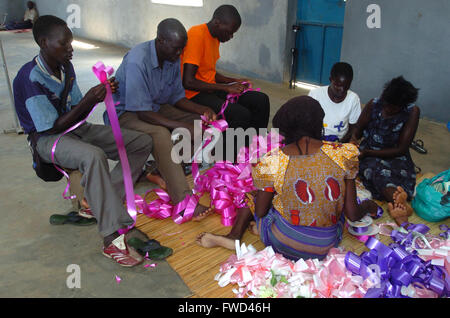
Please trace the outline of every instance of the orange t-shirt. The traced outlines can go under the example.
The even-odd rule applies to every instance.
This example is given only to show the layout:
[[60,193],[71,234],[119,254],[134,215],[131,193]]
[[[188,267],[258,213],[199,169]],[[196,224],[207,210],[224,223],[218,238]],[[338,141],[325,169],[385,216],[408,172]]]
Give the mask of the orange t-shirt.
[[[215,79],[216,73],[216,63],[220,57],[219,47],[220,43],[218,39],[212,37],[206,24],[194,26],[188,30],[188,39],[187,44],[181,56],[181,71],[183,75],[184,64],[186,63],[198,66],[198,70],[195,77],[197,79],[207,83],[216,83]],[[200,93],[197,91],[186,90],[186,97],[190,99]]]

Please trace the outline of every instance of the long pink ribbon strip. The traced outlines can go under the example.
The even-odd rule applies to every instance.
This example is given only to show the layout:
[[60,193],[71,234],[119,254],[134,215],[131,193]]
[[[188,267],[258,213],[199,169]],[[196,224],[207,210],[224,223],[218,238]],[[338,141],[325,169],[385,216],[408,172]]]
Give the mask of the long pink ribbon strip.
[[52,147],[51,154],[51,158],[52,162],[56,169],[64,175],[67,181],[67,184],[65,189],[62,195],[64,199],[68,200],[73,199],[77,198],[76,197],[75,195],[69,196],[66,195],[70,188],[70,179],[68,174],[56,164],[55,159],[55,155],[56,147],[62,137],[72,131],[76,129],[80,126],[85,123],[87,119],[91,114],[94,110],[94,108],[93,108],[86,118],[68,129],[65,131],[57,138]]
[[93,67],[93,71],[96,76],[105,86],[107,91],[106,96],[104,101],[116,143],[123,172],[123,177],[125,189],[126,197],[127,210],[130,216],[134,220],[134,224],[125,229],[118,230],[120,234],[124,234],[133,228],[136,222],[137,216],[136,207],[134,199],[134,190],[130,167],[120,127],[119,121],[117,115],[114,101],[112,95],[111,89],[107,78],[114,73],[113,67],[106,67],[102,62],[98,62]]
[[[98,62],[92,68],[94,73],[101,83],[105,85],[106,91],[105,104],[115,140],[118,148],[119,157],[121,162],[126,196],[127,210],[130,216],[134,220],[134,224],[125,229],[118,230],[120,234],[124,234],[134,227],[137,218],[136,205],[134,199],[134,191],[130,167],[127,156],[120,127],[110,86],[107,78],[114,73],[114,69],[111,67],[106,67],[102,62]],[[70,186],[70,180],[68,174],[62,169],[57,166],[55,160],[55,155],[56,147],[62,137],[68,133],[76,129],[85,123],[96,107],[95,105],[87,117],[62,133],[53,144],[51,156],[53,163],[58,171],[59,171],[67,178],[67,185],[63,193],[64,199],[73,199],[77,196],[66,196],[66,194],[69,190]]]

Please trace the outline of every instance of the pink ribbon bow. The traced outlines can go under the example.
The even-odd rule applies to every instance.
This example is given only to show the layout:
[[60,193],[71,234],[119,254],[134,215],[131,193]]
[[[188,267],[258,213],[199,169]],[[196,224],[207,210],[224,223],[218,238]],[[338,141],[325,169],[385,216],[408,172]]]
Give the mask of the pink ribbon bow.
[[[195,195],[187,195],[184,200],[175,205],[172,204],[169,194],[165,191],[161,189],[156,189],[147,191],[143,198],[138,195],[135,196],[135,200],[138,212],[143,214],[150,218],[165,219],[172,217],[173,221],[178,224],[182,224],[192,219],[194,212],[199,200],[199,197]],[[153,191],[158,197],[157,199],[147,204],[144,198]]]

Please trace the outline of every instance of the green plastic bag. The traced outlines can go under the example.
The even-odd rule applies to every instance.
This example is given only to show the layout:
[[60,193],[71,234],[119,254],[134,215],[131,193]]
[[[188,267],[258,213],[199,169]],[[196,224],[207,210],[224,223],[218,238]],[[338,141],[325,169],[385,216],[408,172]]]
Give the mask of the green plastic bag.
[[412,207],[419,216],[424,219],[431,222],[440,222],[450,217],[450,170],[447,170],[430,179],[423,180],[416,188],[416,194],[412,202]]

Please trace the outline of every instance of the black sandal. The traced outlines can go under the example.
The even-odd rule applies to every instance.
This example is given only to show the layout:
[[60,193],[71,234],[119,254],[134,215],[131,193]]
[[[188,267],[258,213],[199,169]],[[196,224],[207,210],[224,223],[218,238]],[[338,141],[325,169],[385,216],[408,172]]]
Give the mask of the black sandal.
[[61,225],[68,224],[78,226],[86,226],[93,225],[97,223],[97,220],[94,218],[85,218],[79,215],[78,212],[73,211],[65,215],[61,215],[55,214],[50,216],[49,220],[50,224],[55,225]]
[[183,171],[185,175],[186,176],[187,176],[191,174],[192,174],[192,164],[190,163],[181,163],[182,169],[183,167]]
[[415,165],[414,168],[416,175],[421,173],[422,169],[419,167]]
[[138,238],[133,237],[128,239],[127,240],[127,244],[135,249],[139,254],[146,257],[148,252],[148,258],[154,260],[163,260],[173,254],[173,250],[171,248],[165,247],[160,244],[157,240],[152,239],[145,242]]
[[422,140],[418,139],[418,140],[412,142],[410,146],[410,147],[416,151],[421,154],[427,154],[427,150],[424,147],[424,142]]

